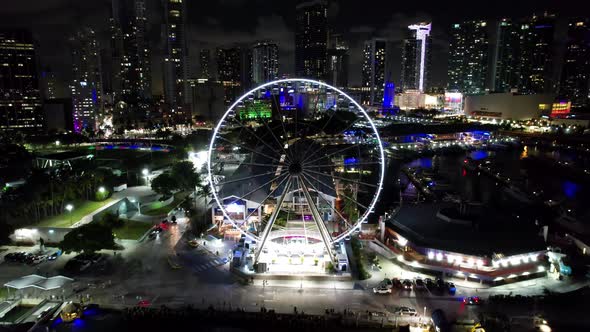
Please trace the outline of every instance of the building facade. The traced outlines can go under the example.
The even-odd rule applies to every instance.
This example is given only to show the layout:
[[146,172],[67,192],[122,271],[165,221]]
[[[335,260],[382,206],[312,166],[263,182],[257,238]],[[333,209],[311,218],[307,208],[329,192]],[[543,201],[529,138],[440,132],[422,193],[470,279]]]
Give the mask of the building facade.
[[327,68],[327,44],[328,40],[327,7],[327,2],[319,0],[307,2],[300,4],[296,7],[295,46],[295,72],[298,77],[302,77],[323,80],[325,79]]
[[210,66],[211,62],[211,57],[210,50],[208,49],[203,49],[199,51],[199,68],[200,66],[199,74],[199,78],[207,79],[211,78],[211,70]]
[[460,92],[466,94],[480,94],[485,92],[488,63],[488,49],[489,39],[486,21],[469,21],[458,24],[453,24],[451,34],[449,56],[448,79],[448,90]]
[[188,96],[188,88],[186,82],[186,67],[185,60],[187,53],[185,38],[186,2],[181,0],[163,0],[164,18],[165,44],[164,70],[163,74],[164,82],[164,93],[165,101],[174,112],[178,114],[186,114],[184,109]]
[[362,79],[363,94],[361,98],[362,103],[366,105],[381,105],[383,101],[384,90],[385,84],[391,80],[391,66],[388,55],[390,49],[389,44],[385,39],[372,39],[365,42],[363,52]]
[[327,72],[326,79],[329,84],[341,88],[348,88],[348,82],[349,48],[342,40],[341,35],[331,35],[330,40],[329,47],[327,51]]
[[495,92],[510,92],[512,88],[517,88],[519,80],[518,73],[518,68],[519,60],[518,53],[520,40],[519,25],[514,23],[511,19],[504,18],[499,21],[496,29],[497,39],[494,51],[494,61],[492,70],[493,86]]
[[431,37],[430,39],[431,24],[422,22],[408,26],[411,35],[403,41],[402,56],[401,85],[402,90],[417,90],[424,92],[427,86],[430,64],[430,59]]
[[85,130],[91,132],[95,131],[97,127],[97,120],[103,110],[102,99],[102,80],[100,50],[95,31],[89,28],[86,28],[79,31],[75,36],[71,38],[72,50],[72,80],[70,84],[73,107],[73,128],[75,132],[81,132]]
[[112,0],[112,14],[110,19],[112,62],[112,91],[115,103],[123,102],[133,107],[146,102],[152,98],[151,83],[151,54],[147,37],[146,0]]
[[485,95],[476,95],[466,96],[464,108],[465,115],[484,119],[511,120],[525,120],[534,119],[545,113],[549,114],[556,96],[555,94],[528,94],[506,93],[493,93]]
[[217,73],[218,81],[220,81],[224,88],[224,100],[226,105],[229,105],[238,98],[244,89],[247,82],[246,76],[251,76],[247,68],[249,63],[247,54],[241,47],[237,47],[223,48],[218,48],[216,51]]
[[524,93],[548,93],[554,91],[553,72],[553,49],[555,25],[555,15],[546,13],[540,16],[534,15],[522,23],[520,27],[519,64],[518,68],[519,76],[519,92]]
[[279,52],[278,45],[268,41],[260,42],[254,44],[251,51],[252,55],[251,59],[252,77],[252,84],[259,85],[274,80],[278,77],[279,65]]
[[23,30],[14,30],[12,31],[0,31],[0,131],[9,131],[36,132],[43,129],[44,120],[38,83],[35,46],[31,32]]
[[590,32],[589,21],[587,18],[581,19],[572,19],[568,24],[568,36],[561,75],[561,80],[559,92],[560,97],[566,98],[572,102],[572,107],[587,107],[589,104],[590,54]]

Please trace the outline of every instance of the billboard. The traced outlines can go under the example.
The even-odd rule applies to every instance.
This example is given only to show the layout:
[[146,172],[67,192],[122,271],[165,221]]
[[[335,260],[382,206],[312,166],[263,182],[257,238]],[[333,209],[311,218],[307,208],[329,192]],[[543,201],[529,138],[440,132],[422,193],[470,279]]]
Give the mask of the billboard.
[[553,103],[552,106],[551,113],[551,117],[556,118],[565,117],[570,113],[571,109],[571,101],[558,101],[560,102]]

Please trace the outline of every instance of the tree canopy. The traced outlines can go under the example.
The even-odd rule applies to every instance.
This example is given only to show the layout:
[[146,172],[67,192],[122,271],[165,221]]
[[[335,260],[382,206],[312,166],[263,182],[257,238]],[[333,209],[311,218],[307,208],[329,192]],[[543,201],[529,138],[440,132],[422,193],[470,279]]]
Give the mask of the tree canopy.
[[196,186],[199,184],[200,178],[196,171],[192,162],[188,161],[181,161],[174,164],[172,168],[171,175],[176,182],[178,189],[186,191],[194,191]]
[[151,185],[152,190],[159,194],[166,196],[170,196],[173,190],[177,189],[178,185],[175,179],[171,175],[167,173],[163,173],[152,180]]
[[64,240],[58,245],[65,253],[74,252],[95,252],[104,249],[115,249],[114,235],[110,227],[101,223],[90,223],[74,229],[64,236]]

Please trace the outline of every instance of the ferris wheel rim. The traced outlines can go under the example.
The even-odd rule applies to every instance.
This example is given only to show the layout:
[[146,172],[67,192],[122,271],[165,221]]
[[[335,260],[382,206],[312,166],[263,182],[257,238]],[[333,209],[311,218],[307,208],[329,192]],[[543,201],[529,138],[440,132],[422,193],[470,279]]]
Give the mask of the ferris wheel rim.
[[223,206],[222,202],[214,188],[212,168],[212,157],[217,136],[222,125],[228,116],[234,109],[237,105],[250,95],[266,87],[283,83],[298,82],[314,84],[333,90],[347,98],[349,102],[353,104],[369,123],[374,135],[377,140],[380,160],[380,174],[374,196],[366,210],[358,220],[354,223],[352,227],[336,237],[332,239],[330,244],[334,244],[343,240],[361,227],[368,217],[373,211],[383,188],[383,183],[385,175],[385,155],[382,142],[376,126],[364,108],[355,100],[345,92],[336,87],[323,82],[311,79],[301,78],[289,78],[271,81],[260,85],[248,91],[243,94],[231,104],[217,123],[213,131],[209,145],[207,161],[207,179],[213,196],[215,201],[222,213],[240,233],[254,240],[259,241],[259,236],[243,230],[237,226],[235,222],[227,213]]

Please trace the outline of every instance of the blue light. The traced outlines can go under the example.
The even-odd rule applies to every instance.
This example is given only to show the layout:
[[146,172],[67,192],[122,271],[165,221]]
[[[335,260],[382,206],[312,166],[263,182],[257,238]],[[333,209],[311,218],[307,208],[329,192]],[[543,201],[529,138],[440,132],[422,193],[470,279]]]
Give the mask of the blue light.
[[57,317],[59,318],[55,319],[51,326],[53,328],[54,328],[58,325],[62,323],[63,321],[61,317]]
[[576,197],[580,189],[580,185],[574,182],[569,181],[565,180],[562,185],[563,192],[568,199],[572,199]]
[[344,159],[344,164],[347,165],[357,163],[357,159],[353,157],[349,158]]
[[96,89],[92,89],[92,98],[94,103],[97,103],[98,100],[97,93]]
[[94,316],[99,314],[99,309],[95,307],[91,307],[93,308],[88,308],[82,312],[84,317]]
[[84,320],[80,318],[76,318],[75,320],[74,318],[73,325],[77,328],[83,328],[85,324],[85,322]]
[[488,152],[484,150],[476,150],[470,154],[470,157],[474,160],[480,160],[484,159],[488,157]]

